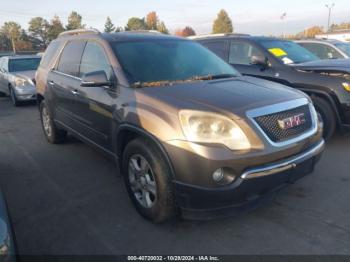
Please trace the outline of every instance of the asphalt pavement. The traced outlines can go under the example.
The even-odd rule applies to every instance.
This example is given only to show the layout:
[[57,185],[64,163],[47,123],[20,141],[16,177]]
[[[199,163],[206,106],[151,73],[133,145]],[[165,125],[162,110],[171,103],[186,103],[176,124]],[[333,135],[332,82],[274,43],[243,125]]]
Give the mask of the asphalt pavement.
[[0,185],[6,195],[17,241],[18,251],[21,255],[66,254],[84,255],[99,254],[119,255],[124,254],[229,254],[350,254],[350,135],[337,135],[329,143],[321,161],[312,174],[283,190],[270,202],[252,211],[234,217],[204,222],[199,222],[176,220],[160,225],[153,224],[140,217],[133,207],[129,199],[121,177],[117,172],[115,164],[100,153],[71,136],[66,143],[61,145],[49,145],[45,139],[40,126],[39,115],[36,105],[30,104],[14,108],[8,98],[0,97]]

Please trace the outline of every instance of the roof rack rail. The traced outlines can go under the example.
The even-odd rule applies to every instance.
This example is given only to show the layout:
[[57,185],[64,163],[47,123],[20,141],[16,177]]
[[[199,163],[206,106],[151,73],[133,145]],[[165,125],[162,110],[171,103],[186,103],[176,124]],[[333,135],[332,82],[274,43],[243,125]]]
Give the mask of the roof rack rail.
[[162,33],[156,30],[133,30],[129,31],[124,31],[127,33],[143,33],[158,34],[162,34]]
[[100,31],[94,28],[89,28],[91,29],[79,29],[71,30],[60,33],[58,37],[67,36],[77,35],[84,34],[100,34]]
[[194,39],[209,38],[213,37],[228,36],[250,36],[249,34],[235,33],[219,33],[217,34],[208,34],[192,36],[187,37],[190,39]]

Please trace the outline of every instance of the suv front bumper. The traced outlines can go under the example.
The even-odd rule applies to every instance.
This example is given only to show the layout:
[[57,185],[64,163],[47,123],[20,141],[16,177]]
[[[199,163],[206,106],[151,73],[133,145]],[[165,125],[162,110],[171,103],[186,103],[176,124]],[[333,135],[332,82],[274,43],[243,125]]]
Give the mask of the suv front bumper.
[[230,185],[214,188],[210,188],[193,185],[180,182],[175,182],[175,189],[177,201],[182,213],[183,217],[189,219],[209,219],[224,216],[229,216],[244,210],[249,209],[263,202],[262,200],[269,198],[273,193],[289,183],[292,183],[302,177],[312,172],[316,163],[320,158],[324,149],[324,141],[322,140],[301,153],[280,161],[246,170]]

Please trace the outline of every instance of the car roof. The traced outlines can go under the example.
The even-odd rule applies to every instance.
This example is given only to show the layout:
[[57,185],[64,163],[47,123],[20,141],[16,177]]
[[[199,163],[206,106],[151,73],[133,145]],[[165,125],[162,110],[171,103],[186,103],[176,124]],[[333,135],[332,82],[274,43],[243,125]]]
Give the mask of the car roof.
[[283,39],[275,37],[265,36],[254,36],[243,34],[228,34],[226,35],[216,35],[210,36],[212,35],[199,36],[191,38],[191,39],[201,41],[207,40],[224,39],[246,39],[256,41],[273,41],[277,40],[282,41],[292,41],[288,39]]
[[138,40],[170,40],[168,39],[177,40],[187,40],[186,38],[163,34],[157,31],[151,30],[129,31],[120,32],[112,33],[102,33],[96,30],[74,30],[70,31],[67,31],[59,35],[57,40],[64,39],[77,39],[97,38],[103,39],[109,42],[118,42]]
[[108,41],[118,41],[122,42],[123,41],[130,41],[143,39],[148,40],[172,40],[170,39],[177,40],[186,40],[186,38],[185,38],[169,35],[158,33],[147,32],[137,31],[134,32],[132,31],[128,32],[108,33],[101,33],[102,38],[103,38]]
[[306,39],[304,40],[297,40],[296,42],[313,43],[327,43],[332,44],[341,43],[343,42],[335,39]]

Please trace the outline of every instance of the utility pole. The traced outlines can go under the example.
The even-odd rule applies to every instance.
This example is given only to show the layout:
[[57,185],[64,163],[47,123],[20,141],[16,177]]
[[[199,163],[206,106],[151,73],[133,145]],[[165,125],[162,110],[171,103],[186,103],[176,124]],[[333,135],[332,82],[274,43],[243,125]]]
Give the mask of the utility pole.
[[283,21],[286,17],[287,13],[285,12],[280,16],[281,22],[282,20],[283,32],[283,38],[285,38],[285,23],[284,25]]
[[328,16],[327,31],[327,38],[328,40],[328,36],[330,29],[330,24],[331,12],[335,5],[333,2],[331,5],[327,4],[325,5],[328,10]]

